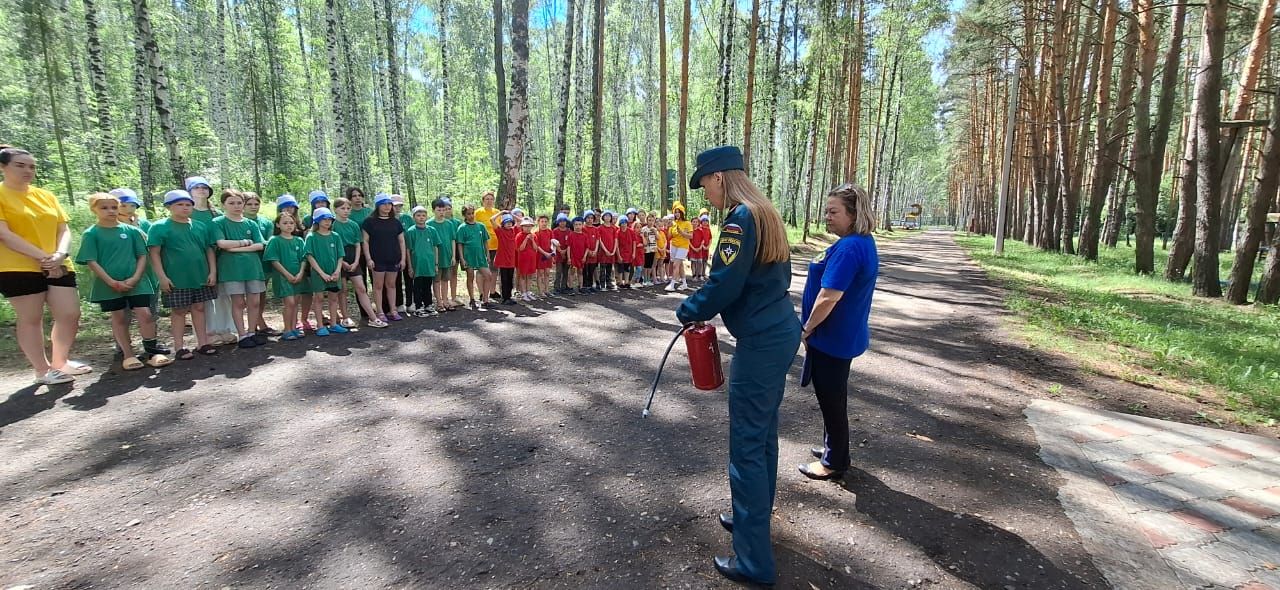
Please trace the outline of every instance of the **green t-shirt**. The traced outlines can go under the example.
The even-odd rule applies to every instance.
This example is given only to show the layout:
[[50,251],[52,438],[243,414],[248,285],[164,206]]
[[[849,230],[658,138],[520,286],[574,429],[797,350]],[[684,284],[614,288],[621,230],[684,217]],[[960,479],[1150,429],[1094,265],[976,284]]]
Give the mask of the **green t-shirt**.
[[406,231],[410,228],[415,226],[416,224],[411,215],[406,213],[403,213],[397,216],[402,226]]
[[204,286],[210,272],[206,256],[207,250],[214,244],[213,232],[208,224],[193,221],[185,223],[167,218],[152,224],[147,243],[149,247],[159,247],[162,268],[176,289],[196,289]]
[[[274,236],[268,242],[263,254],[263,260],[267,263],[278,262],[290,273],[296,275],[303,270],[306,260],[306,245],[304,239],[298,237],[286,238],[282,236]],[[291,283],[271,265],[271,279],[273,286],[273,293],[276,297],[281,298],[294,295],[299,293],[299,288],[307,284],[308,279],[304,277],[302,281],[295,285]]]
[[[218,283],[238,281],[265,281],[261,256],[256,252],[230,252],[219,249],[217,257]],[[213,225],[215,240],[249,240],[253,243],[260,244],[264,242],[258,223],[246,218],[236,222],[225,216],[214,218]]]
[[191,219],[195,221],[202,222],[207,224],[212,222],[220,214],[215,210],[211,208],[207,210],[203,210],[193,209]]
[[[113,280],[125,280],[132,277],[137,267],[138,257],[147,255],[146,240],[142,231],[134,226],[119,223],[116,227],[91,226],[83,232],[81,243],[75,262],[86,266],[90,262],[96,262]],[[151,295],[155,293],[154,283],[143,276],[131,291],[123,293],[113,290],[93,272],[90,301],[98,302],[138,295]]]
[[[344,252],[342,237],[332,231],[326,235],[317,232],[310,232],[305,239],[305,250],[307,255],[313,258],[325,274],[333,274],[337,272]],[[328,282],[321,280],[319,273],[311,272],[310,277],[311,286],[317,292],[321,291],[328,287],[338,286],[338,281]]]
[[363,239],[361,225],[350,216],[347,221],[343,221],[335,219],[331,229],[341,237],[345,248],[347,246],[360,245]]
[[405,232],[405,242],[410,254],[414,276],[429,277],[435,277],[439,255],[440,239],[435,229],[430,226],[419,227],[414,225]]
[[427,226],[435,229],[440,239],[440,253],[438,265],[442,268],[450,267],[454,265],[454,245],[456,238],[457,226],[452,218],[437,222],[435,219],[427,220]]
[[483,224],[477,222],[470,224],[464,223],[457,229],[456,241],[462,246],[462,258],[465,265],[470,269],[482,269],[488,267],[487,245],[489,237],[489,232]]
[[259,228],[260,233],[264,241],[268,241],[274,233],[274,221],[266,218],[260,215],[257,217],[250,217],[246,216],[245,219],[254,222]]
[[[155,274],[148,255],[147,267],[144,273],[144,279],[152,284],[153,293],[159,293],[158,281]],[[135,226],[141,230],[145,236],[149,236],[153,223],[145,218],[139,217]],[[144,245],[145,247],[145,238]]]
[[364,207],[362,208],[353,210],[349,217],[351,221],[354,221],[359,227],[369,216],[373,214],[374,209],[370,207]]

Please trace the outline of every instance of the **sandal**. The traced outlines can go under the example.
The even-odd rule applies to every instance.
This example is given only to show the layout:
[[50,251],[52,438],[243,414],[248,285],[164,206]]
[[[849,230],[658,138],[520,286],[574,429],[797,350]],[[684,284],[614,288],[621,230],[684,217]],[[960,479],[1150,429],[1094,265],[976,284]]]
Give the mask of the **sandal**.
[[74,376],[69,375],[57,369],[50,369],[46,374],[35,379],[34,383],[38,385],[54,385],[70,383],[75,380]]
[[199,347],[196,351],[201,354],[208,356],[216,355],[218,352],[217,348],[211,344],[207,344]]
[[122,368],[127,371],[131,371],[140,369],[145,365],[137,357],[132,356],[125,358],[122,362]]
[[196,357],[190,349],[182,348],[175,353],[177,358],[180,360],[187,361],[192,360]]
[[162,354],[153,354],[146,362],[147,365],[154,368],[164,367],[173,363],[173,359],[166,355]]
[[92,372],[93,368],[89,365],[78,361],[68,360],[60,370],[64,374],[73,376],[86,374]]

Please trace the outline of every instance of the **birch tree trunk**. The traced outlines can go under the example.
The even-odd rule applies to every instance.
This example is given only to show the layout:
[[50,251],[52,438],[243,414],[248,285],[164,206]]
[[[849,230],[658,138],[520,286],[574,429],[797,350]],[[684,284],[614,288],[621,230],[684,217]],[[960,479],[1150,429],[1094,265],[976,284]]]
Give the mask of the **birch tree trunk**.
[[[501,192],[506,184],[505,176],[507,165],[507,160],[505,144],[508,136],[508,112],[507,82],[504,68],[503,27],[504,20],[503,9],[503,0],[493,0],[494,67],[497,93],[497,120],[498,124],[497,143],[497,152],[499,156],[499,172],[504,181],[500,184],[497,196],[497,202],[505,202],[509,198]],[[517,196],[513,193],[509,196],[510,202],[515,202]],[[527,27],[527,5],[525,21]]]
[[605,0],[595,0],[595,17],[593,37],[593,49],[594,77],[592,134],[591,187],[591,206],[599,209],[601,201],[600,193],[603,120],[603,103],[605,68],[604,61],[605,39]]
[[746,77],[744,125],[743,130],[743,151],[745,169],[750,171],[751,143],[753,109],[755,78],[755,68],[757,53],[757,43],[760,20],[759,11],[759,0],[752,0],[751,18],[748,39],[748,55]]
[[155,110],[165,142],[169,160],[170,171],[176,184],[181,186],[185,172],[180,154],[169,91],[169,83],[164,64],[160,56],[157,43],[153,35],[149,12],[146,0],[132,0],[134,12],[135,30],[144,52],[148,65],[147,70],[152,88],[152,96]]
[[561,65],[561,74],[559,98],[559,115],[556,125],[556,155],[555,206],[560,207],[566,203],[564,196],[566,170],[567,138],[567,130],[571,101],[572,68],[575,42],[577,35],[576,10],[577,0],[567,0],[564,53]]
[[338,43],[340,42],[336,0],[325,0],[326,14],[325,18],[326,30],[325,38],[326,42],[330,80],[330,91],[334,125],[334,150],[337,155],[338,181],[339,187],[351,186],[352,176],[350,153],[347,134],[349,124],[344,96]]
[[513,0],[511,22],[513,58],[512,63],[512,83],[509,108],[507,112],[509,119],[505,126],[508,135],[504,143],[503,174],[500,193],[504,208],[510,209],[515,203],[518,192],[518,182],[523,163],[528,115],[527,89],[528,85],[529,33],[528,21],[529,9],[529,0]]
[[765,196],[773,200],[775,153],[775,139],[778,105],[782,93],[779,86],[781,78],[781,63],[783,43],[786,34],[785,28],[788,0],[782,0],[778,15],[778,22],[775,38],[773,64],[770,76],[770,93],[767,131],[765,135],[765,147],[766,169],[764,180],[765,184]]
[[387,41],[386,48],[388,69],[389,89],[391,94],[393,135],[395,139],[395,154],[392,158],[399,158],[399,168],[410,205],[416,207],[417,201],[412,170],[413,155],[404,124],[407,116],[401,84],[402,75],[395,43],[396,31],[392,0],[382,0],[385,14],[389,17],[385,24]]
[[[308,116],[313,123],[312,132],[312,149],[316,157],[317,171],[321,186],[329,186],[330,173],[326,137],[327,123],[317,108],[313,91],[306,93],[308,105]],[[301,0],[295,0],[294,6],[299,48],[301,58],[305,84],[307,89],[314,88],[313,83],[310,57],[306,44],[304,28],[304,14]]]
[[[659,58],[658,66],[659,72],[659,119],[658,174],[660,195],[658,201],[660,205],[660,210],[665,211],[671,207],[671,196],[668,191],[667,175],[668,155],[668,84],[666,6],[665,0],[658,0],[657,6],[658,14]],[[677,183],[681,183],[681,179],[677,179]]]
[[688,159],[687,150],[687,132],[689,63],[690,57],[690,40],[691,0],[684,0],[683,5],[682,32],[682,50],[681,69],[678,144],[678,172],[677,185],[679,189],[679,201],[687,204],[687,163]]
[[111,102],[104,57],[98,31],[98,19],[97,10],[93,0],[83,0],[86,32],[86,48],[88,55],[89,79],[93,94],[98,129],[103,140],[97,143],[102,163],[107,170],[108,177],[113,178],[119,163],[116,153],[111,112]]

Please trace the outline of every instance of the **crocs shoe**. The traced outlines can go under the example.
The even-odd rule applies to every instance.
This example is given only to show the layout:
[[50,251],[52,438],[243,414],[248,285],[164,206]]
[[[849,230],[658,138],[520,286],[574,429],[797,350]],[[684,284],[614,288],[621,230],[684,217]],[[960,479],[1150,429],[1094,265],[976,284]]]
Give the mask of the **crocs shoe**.
[[322,326],[315,331],[316,336],[323,337],[328,336],[330,332],[327,327]]
[[330,332],[338,334],[344,334],[349,332],[348,329],[339,324],[334,326],[330,327]]

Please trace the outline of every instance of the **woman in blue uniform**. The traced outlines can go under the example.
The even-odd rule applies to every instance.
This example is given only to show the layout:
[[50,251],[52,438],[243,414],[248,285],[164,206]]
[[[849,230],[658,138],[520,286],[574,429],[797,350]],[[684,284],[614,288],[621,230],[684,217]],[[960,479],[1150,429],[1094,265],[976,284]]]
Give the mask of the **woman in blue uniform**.
[[737,340],[729,377],[730,461],[728,470],[732,496],[733,515],[721,514],[720,523],[733,534],[734,556],[714,558],[714,566],[725,577],[738,582],[772,585],[777,580],[770,536],[770,520],[776,486],[778,454],[778,418],[786,377],[800,343],[801,328],[788,294],[791,276],[789,249],[781,215],[745,174],[742,152],[735,146],[722,146],[700,153],[689,187],[703,189],[710,204],[727,212],[712,259],[711,273],[706,283],[678,307],[677,314],[680,323],[705,322],[719,314],[728,330]]
[[878,272],[878,255],[872,232],[875,226],[875,218],[867,191],[852,184],[844,184],[829,192],[824,214],[828,231],[841,238],[811,262],[802,301],[803,338],[806,350],[803,386],[812,381],[823,417],[824,429],[824,445],[811,451],[819,461],[799,466],[800,472],[811,479],[824,480],[841,478],[850,465],[847,396],[849,373],[852,359],[864,353],[869,345],[868,319]]

